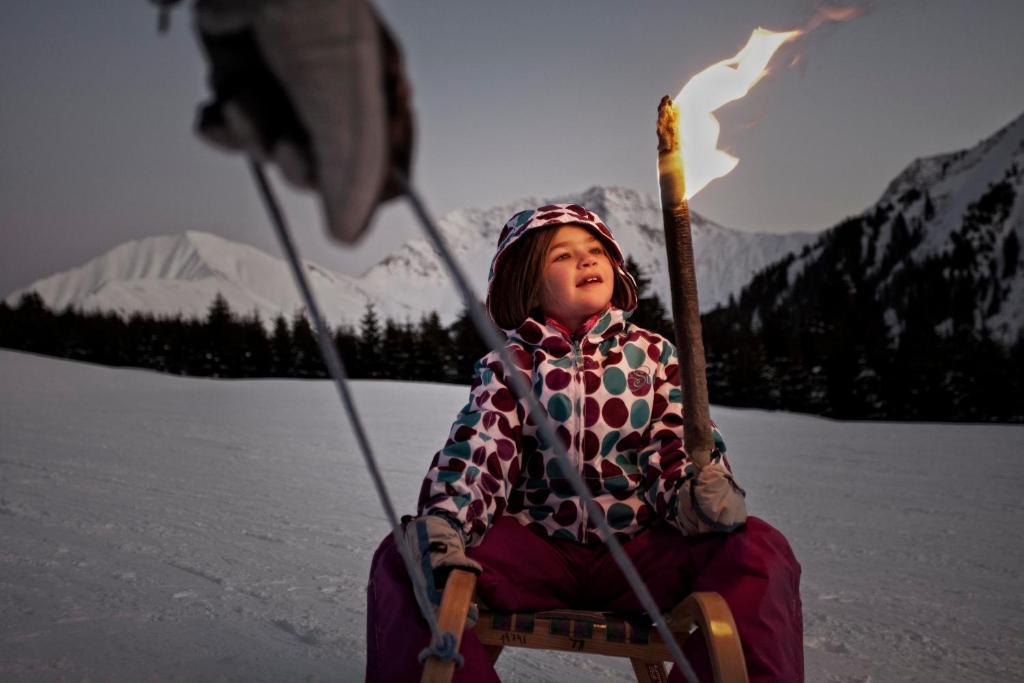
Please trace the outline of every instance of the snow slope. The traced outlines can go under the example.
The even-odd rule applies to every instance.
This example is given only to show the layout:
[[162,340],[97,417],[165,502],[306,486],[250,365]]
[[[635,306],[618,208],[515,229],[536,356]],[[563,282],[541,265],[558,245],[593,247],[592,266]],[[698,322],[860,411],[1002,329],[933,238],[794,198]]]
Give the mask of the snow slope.
[[[387,528],[331,385],[323,381],[207,380],[93,366],[1,350],[0,360],[0,543],[0,679],[7,681],[108,680],[361,680],[364,661],[365,582],[372,552]],[[1003,681],[1024,679],[1024,542],[1021,537],[1024,427],[837,422],[792,414],[714,408],[753,513],[768,519],[790,538],[802,566],[808,681]],[[464,387],[390,382],[356,382],[355,391],[399,511],[410,512],[426,464],[465,398]],[[602,658],[509,651],[497,664],[505,681],[633,680],[628,665]]]

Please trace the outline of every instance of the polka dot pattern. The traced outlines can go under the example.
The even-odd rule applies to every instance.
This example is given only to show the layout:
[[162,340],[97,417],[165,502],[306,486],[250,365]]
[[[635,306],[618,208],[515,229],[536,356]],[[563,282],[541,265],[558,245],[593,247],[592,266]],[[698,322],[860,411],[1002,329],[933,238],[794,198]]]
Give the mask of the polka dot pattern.
[[629,414],[628,408],[623,400],[618,398],[610,398],[604,405],[602,409],[602,417],[607,425],[614,428],[622,427],[625,423]]
[[571,405],[570,400],[566,394],[559,393],[555,393],[548,398],[547,407],[548,413],[551,419],[561,422],[565,422],[569,417],[571,413]]
[[602,382],[605,389],[608,393],[616,396],[623,393],[626,389],[626,376],[620,368],[616,367],[606,367],[603,377]]
[[571,381],[572,377],[569,372],[558,368],[554,368],[543,377],[545,387],[553,391],[560,391],[568,387]]
[[[672,499],[686,461],[682,438],[681,387],[675,348],[664,338],[626,323],[623,312],[614,308],[601,315],[584,337],[574,343],[555,328],[532,319],[508,334],[514,372],[525,375],[562,444],[617,537],[629,538],[661,517],[675,524]],[[545,535],[585,542],[599,541],[601,533],[588,519],[551,446],[545,443],[533,419],[508,386],[509,374],[497,354],[490,354],[478,363],[468,403],[456,418],[445,446],[435,455],[419,496],[420,513],[437,508],[454,514],[475,544],[498,515],[508,514]],[[719,431],[713,426],[713,436],[718,452],[726,450]]]

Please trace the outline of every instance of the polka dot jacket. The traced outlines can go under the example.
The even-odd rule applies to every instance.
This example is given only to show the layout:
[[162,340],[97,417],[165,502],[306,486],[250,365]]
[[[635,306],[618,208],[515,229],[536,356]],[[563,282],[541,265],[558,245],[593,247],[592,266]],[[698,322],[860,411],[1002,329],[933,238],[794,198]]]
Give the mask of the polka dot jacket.
[[[446,445],[435,455],[420,492],[419,514],[442,510],[457,518],[471,545],[477,544],[496,517],[505,514],[547,535],[587,543],[604,540],[560,469],[554,450],[542,438],[532,417],[528,421],[526,403],[516,399],[510,387],[509,372],[523,372],[606,520],[621,540],[630,538],[659,518],[679,527],[675,517],[677,489],[690,470],[682,442],[682,410],[679,369],[675,347],[663,337],[628,322],[625,312],[612,307],[594,321],[589,330],[573,339],[555,326],[530,318],[517,329],[508,332],[508,349],[517,367],[506,369],[494,351],[477,362],[469,400],[452,426]],[[717,454],[724,454],[725,446],[718,429],[712,425]]]

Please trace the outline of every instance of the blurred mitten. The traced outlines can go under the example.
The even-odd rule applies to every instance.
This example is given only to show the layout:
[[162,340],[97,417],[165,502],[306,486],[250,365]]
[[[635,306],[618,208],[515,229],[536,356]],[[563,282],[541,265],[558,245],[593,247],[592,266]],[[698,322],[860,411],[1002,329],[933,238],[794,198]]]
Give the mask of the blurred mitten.
[[[435,606],[440,604],[442,591],[449,575],[453,569],[462,569],[479,575],[482,571],[482,565],[466,556],[463,537],[455,521],[444,515],[436,514],[428,514],[408,521],[405,526],[405,539],[412,551],[419,570],[425,581],[428,597]],[[475,623],[478,611],[473,604],[467,619],[467,628],[471,628]]]
[[196,126],[201,137],[222,149],[242,152],[277,165],[286,179],[297,187],[319,191],[330,233],[347,244],[361,237],[378,203],[402,193],[391,169],[409,173],[413,133],[410,88],[404,73],[399,47],[367,0],[197,0],[194,6],[196,32],[208,60],[212,99],[200,106]]
[[744,491],[736,482],[719,455],[713,458],[702,470],[691,464],[686,466],[686,474],[677,493],[677,519],[686,535],[695,535],[718,532],[730,532],[739,528],[745,523],[747,516]]

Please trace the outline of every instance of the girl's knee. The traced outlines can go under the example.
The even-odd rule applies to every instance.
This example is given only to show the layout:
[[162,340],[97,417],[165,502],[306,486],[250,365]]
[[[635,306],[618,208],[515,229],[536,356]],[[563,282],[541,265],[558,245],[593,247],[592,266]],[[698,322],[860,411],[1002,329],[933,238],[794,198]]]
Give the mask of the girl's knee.
[[747,547],[746,551],[768,570],[778,571],[787,569],[799,576],[801,568],[788,541],[783,534],[769,524],[756,517],[749,517],[746,526],[743,531]]
[[381,542],[374,553],[371,563],[370,574],[371,578],[376,575],[387,574],[394,574],[395,570],[400,570],[404,575],[404,566],[399,552],[392,535],[388,534]]

